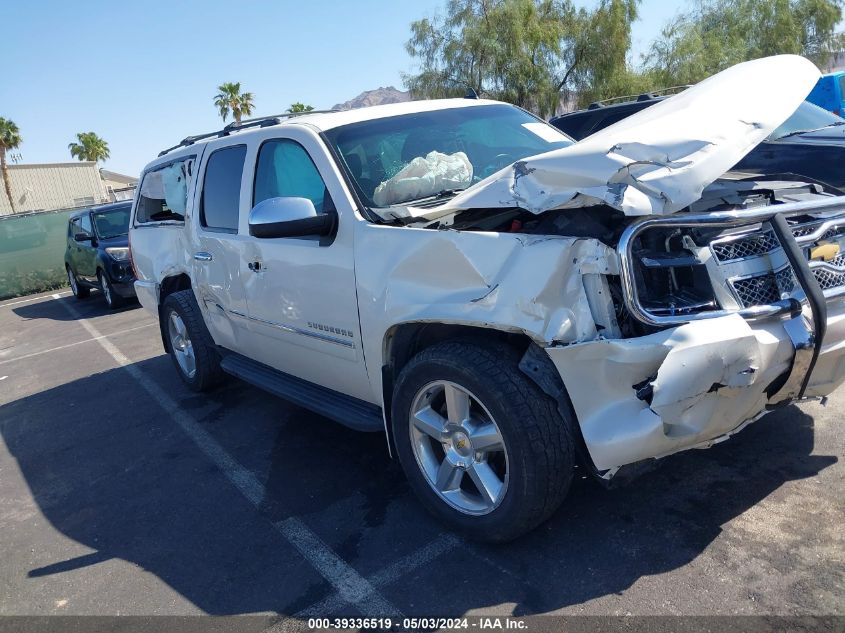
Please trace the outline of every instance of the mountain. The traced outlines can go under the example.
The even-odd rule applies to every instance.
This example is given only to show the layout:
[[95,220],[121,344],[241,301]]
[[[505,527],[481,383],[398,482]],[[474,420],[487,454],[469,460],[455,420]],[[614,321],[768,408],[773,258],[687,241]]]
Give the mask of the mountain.
[[347,110],[376,105],[406,102],[411,100],[409,92],[399,90],[392,86],[388,86],[362,92],[362,93],[350,100],[333,106],[334,110]]

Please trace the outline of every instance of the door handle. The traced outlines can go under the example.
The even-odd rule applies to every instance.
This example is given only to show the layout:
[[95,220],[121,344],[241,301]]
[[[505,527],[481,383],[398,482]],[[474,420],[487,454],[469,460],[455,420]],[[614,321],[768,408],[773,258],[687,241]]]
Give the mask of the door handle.
[[195,260],[204,262],[208,262],[213,260],[212,254],[205,252],[196,252],[193,256]]

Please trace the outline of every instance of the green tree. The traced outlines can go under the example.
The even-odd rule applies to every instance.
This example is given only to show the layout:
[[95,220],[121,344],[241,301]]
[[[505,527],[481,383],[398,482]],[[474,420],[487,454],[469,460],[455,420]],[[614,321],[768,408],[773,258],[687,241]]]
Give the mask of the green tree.
[[22,142],[22,138],[18,127],[13,121],[0,117],[0,166],[2,173],[6,195],[9,201],[12,211],[15,212],[15,205],[11,191],[10,179],[7,162],[7,151],[13,150],[18,148]]
[[288,110],[289,113],[298,113],[309,112],[314,110],[313,106],[301,103],[302,102],[296,102],[292,104]]
[[77,142],[73,142],[68,145],[71,155],[81,161],[92,161],[97,162],[106,160],[110,157],[110,153],[108,143],[103,139],[93,132],[83,132],[77,134]]
[[433,98],[462,95],[470,88],[481,95],[507,101],[532,109],[544,117],[556,112],[562,101],[594,99],[611,89],[618,89],[639,78],[628,68],[627,57],[631,44],[631,24],[636,20],[639,0],[601,0],[594,9],[576,8],[571,0],[449,0],[444,15],[419,20],[411,23],[411,37],[405,46],[408,52],[418,63],[418,72],[404,76],[405,84],[415,96]]
[[770,55],[789,53],[806,56],[820,66],[826,65],[832,53],[841,49],[844,39],[834,31],[842,18],[842,0],[700,0],[695,7],[666,26],[651,47],[644,60],[647,73],[651,76],[654,83],[665,86],[694,83],[737,63]]
[[218,93],[214,98],[214,104],[218,109],[220,115],[225,123],[230,114],[235,122],[240,122],[244,115],[248,116],[252,114],[254,106],[254,95],[249,92],[241,93],[241,86],[240,82],[233,83],[227,82],[218,86]]

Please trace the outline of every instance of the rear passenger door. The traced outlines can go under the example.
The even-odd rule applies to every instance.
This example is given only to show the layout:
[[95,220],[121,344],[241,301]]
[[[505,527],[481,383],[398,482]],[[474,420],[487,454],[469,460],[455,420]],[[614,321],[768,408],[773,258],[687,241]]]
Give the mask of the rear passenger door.
[[232,350],[242,352],[244,348],[244,336],[247,332],[247,310],[242,278],[244,263],[242,256],[246,236],[239,232],[244,174],[244,164],[247,148],[246,144],[234,144],[211,143],[206,149],[199,173],[199,191],[192,216],[193,249],[192,258],[194,291],[201,308],[205,315],[205,321],[216,343]]

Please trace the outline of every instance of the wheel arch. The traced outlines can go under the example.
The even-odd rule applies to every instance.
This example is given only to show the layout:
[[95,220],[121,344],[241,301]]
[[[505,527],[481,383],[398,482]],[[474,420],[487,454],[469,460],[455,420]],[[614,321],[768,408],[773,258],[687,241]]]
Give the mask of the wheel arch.
[[425,349],[441,342],[457,339],[476,342],[487,342],[494,340],[506,343],[524,353],[532,343],[532,339],[522,331],[510,331],[471,324],[423,321],[413,321],[394,325],[385,332],[382,343],[381,377],[383,410],[390,447],[393,451],[392,416],[391,412],[394,384],[401,371],[414,356]]
[[391,414],[394,384],[403,367],[419,352],[435,344],[448,340],[458,339],[476,342],[480,341],[489,342],[493,340],[505,343],[520,352],[519,369],[556,403],[560,415],[571,420],[576,451],[581,462],[593,476],[598,474],[585,444],[578,419],[563,380],[546,352],[527,333],[459,323],[407,322],[392,327],[385,332],[382,348],[382,388],[383,408],[389,445],[392,453],[395,453]]
[[184,290],[192,289],[192,285],[190,277],[184,272],[179,274],[171,275],[163,278],[159,285],[158,307],[160,336],[166,353],[171,353],[169,338],[165,332],[163,316],[163,307],[165,299],[171,294]]

